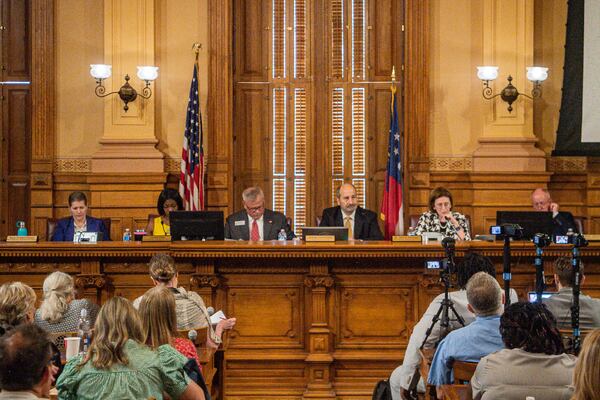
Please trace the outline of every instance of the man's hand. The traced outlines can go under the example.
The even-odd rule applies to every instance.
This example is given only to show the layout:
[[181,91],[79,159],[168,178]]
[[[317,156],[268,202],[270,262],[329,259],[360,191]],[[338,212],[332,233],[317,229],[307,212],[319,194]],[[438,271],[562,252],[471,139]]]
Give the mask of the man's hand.
[[556,215],[559,211],[559,205],[557,203],[553,202],[550,205],[550,211],[552,211],[553,215]]

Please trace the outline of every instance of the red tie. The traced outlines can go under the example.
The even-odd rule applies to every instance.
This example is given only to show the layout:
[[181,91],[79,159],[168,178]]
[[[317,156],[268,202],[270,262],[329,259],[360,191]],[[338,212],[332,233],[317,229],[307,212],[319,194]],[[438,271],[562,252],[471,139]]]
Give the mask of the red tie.
[[258,225],[256,220],[253,220],[250,239],[252,241],[259,241],[260,239]]

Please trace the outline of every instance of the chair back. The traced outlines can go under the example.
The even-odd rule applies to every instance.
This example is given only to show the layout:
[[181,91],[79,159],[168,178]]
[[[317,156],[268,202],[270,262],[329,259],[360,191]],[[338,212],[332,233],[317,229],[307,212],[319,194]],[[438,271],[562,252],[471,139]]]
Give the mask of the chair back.
[[457,361],[453,361],[453,367],[454,379],[456,383],[463,382],[470,382],[472,377],[475,372],[478,363],[473,362]]
[[[51,240],[56,228],[58,221],[58,219],[53,218],[49,218],[47,219],[46,230],[46,240],[49,241]],[[103,221],[107,231],[110,237],[111,231],[111,219],[109,218],[102,218],[101,220]],[[103,240],[106,240],[110,238],[108,238],[103,238]]]
[[584,229],[585,221],[587,218],[583,216],[574,216],[574,221],[577,229],[580,234],[585,234]]
[[[573,333],[572,329],[559,329],[559,333],[560,333],[565,350],[566,353],[576,355],[574,346]],[[589,333],[593,331],[588,329],[580,329],[580,345],[582,344],[585,338]]]
[[213,380],[217,372],[217,368],[215,367],[214,356],[217,349],[209,346],[207,346],[208,331],[208,327],[202,327],[204,328],[199,328],[184,330],[178,330],[179,335],[184,338],[190,339],[189,332],[194,330],[196,333],[196,338],[192,341],[196,347],[201,369],[208,391],[212,394],[212,386]]
[[291,217],[286,217],[286,222],[288,226],[289,226],[291,230],[293,230],[292,228],[292,224],[293,222]]

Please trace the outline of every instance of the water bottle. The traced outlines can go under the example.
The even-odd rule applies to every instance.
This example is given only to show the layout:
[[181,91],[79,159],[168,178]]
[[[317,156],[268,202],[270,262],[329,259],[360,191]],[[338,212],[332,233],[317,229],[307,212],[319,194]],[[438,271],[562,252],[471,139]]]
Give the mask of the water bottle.
[[285,229],[282,228],[279,232],[278,235],[278,240],[281,241],[286,241],[287,239],[287,235]]
[[124,233],[123,236],[123,241],[125,242],[129,242],[131,239],[131,233],[129,228],[127,228]]
[[25,226],[25,222],[23,221],[17,221],[16,225],[18,229],[17,234],[17,236],[27,236],[28,234],[28,232]]
[[81,312],[78,324],[78,335],[80,338],[80,354],[85,356],[88,350],[90,344],[91,336],[91,325],[87,313],[87,309],[83,308]]

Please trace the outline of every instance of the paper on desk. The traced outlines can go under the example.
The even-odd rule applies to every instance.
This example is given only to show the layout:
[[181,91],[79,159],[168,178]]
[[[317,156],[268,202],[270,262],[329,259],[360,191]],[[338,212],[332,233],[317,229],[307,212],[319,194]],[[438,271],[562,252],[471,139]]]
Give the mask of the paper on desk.
[[226,319],[226,317],[222,310],[220,310],[216,312],[210,317],[211,324],[215,325],[223,319]]

